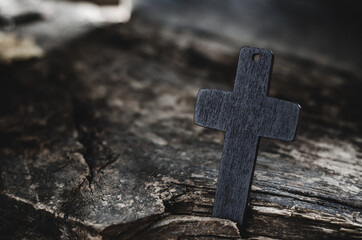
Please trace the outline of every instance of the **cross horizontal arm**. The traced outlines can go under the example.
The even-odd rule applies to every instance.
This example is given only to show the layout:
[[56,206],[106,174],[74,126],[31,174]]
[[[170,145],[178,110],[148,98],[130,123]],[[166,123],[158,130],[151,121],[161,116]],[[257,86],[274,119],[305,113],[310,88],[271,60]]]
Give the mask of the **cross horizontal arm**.
[[205,127],[225,131],[227,130],[226,122],[222,116],[223,112],[223,106],[227,101],[228,96],[231,95],[231,92],[209,89],[201,89],[198,94],[194,118],[196,124]]
[[294,139],[299,118],[300,106],[294,103],[282,100],[267,97],[263,103],[263,115],[262,117],[258,135],[264,137],[278,139],[287,141],[291,141]]

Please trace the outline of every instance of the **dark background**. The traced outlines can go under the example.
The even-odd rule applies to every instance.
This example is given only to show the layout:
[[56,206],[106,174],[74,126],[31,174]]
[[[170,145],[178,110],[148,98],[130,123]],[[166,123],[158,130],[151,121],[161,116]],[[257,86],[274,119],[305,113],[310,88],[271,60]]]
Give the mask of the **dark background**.
[[[0,238],[11,239],[86,239],[92,236],[98,239],[209,239],[240,239],[240,233],[248,239],[361,239],[362,185],[362,135],[361,26],[360,1],[268,1],[264,0],[140,1],[122,0],[120,5],[111,4],[119,1],[0,0]],[[269,96],[298,103],[303,107],[295,142],[261,139],[245,225],[239,230],[232,221],[210,218],[224,139],[224,132],[198,127],[193,120],[197,91],[202,88],[232,90],[240,47],[249,46],[272,49],[275,57]]]
[[232,0],[223,1],[211,0],[194,1],[190,0],[181,1],[154,0],[156,1],[136,1],[136,8],[152,18],[187,28],[200,30],[220,35],[235,43],[268,48],[287,54],[299,56],[308,59],[313,59],[324,64],[331,65],[354,72],[360,75],[362,63],[361,55],[362,29],[362,20],[361,3],[357,1],[336,1],[312,0],[300,1],[276,0],[272,1],[264,0],[248,0],[244,1]]

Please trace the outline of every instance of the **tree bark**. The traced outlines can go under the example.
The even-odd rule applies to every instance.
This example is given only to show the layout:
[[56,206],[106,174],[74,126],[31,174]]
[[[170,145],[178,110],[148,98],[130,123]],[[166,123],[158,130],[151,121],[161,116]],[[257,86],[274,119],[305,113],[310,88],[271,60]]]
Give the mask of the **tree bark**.
[[291,143],[274,140],[262,139],[259,150],[244,229],[239,230],[231,220],[211,218],[211,214],[224,136],[222,132],[202,128],[195,125],[193,119],[196,95],[200,88],[232,90],[239,49],[243,43],[234,44],[218,36],[204,34],[195,30],[176,28],[152,22],[136,14],[129,23],[98,29],[56,50],[49,52],[44,58],[0,67],[1,84],[0,153],[0,234],[9,239],[205,239],[347,239],[362,238],[361,196],[362,114],[360,110],[362,82],[352,74],[290,55],[281,55],[276,52],[269,96],[300,103],[303,111],[296,141]]

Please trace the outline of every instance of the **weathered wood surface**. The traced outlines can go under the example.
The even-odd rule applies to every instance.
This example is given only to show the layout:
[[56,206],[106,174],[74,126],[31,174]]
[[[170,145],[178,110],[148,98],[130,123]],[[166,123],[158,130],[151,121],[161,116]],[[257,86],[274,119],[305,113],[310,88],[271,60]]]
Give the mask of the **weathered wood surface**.
[[[5,239],[102,239],[241,239],[235,222],[210,217],[211,213],[224,135],[218,131],[203,129],[192,122],[197,91],[201,88],[232,89],[239,47],[219,37],[181,29],[174,29],[144,21],[136,14],[131,22],[97,30],[63,48],[49,53],[42,59],[0,67],[1,91],[0,145],[0,234]],[[262,139],[255,171],[245,228],[241,234],[246,239],[347,239],[362,238],[362,218],[361,173],[362,143],[361,80],[351,74],[301,59],[276,53],[270,96],[297,102],[304,106],[297,139],[292,143]]]

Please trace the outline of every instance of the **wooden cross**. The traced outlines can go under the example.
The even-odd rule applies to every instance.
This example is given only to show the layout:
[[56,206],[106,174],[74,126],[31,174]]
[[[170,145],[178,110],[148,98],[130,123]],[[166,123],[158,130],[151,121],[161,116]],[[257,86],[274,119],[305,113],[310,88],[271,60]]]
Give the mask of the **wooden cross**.
[[195,112],[195,123],[201,126],[219,130],[226,132],[213,210],[213,217],[229,219],[235,221],[241,227],[243,222],[253,175],[259,140],[260,136],[290,141],[294,139],[300,111],[300,106],[297,104],[273,98],[267,96],[273,60],[273,53],[268,50],[246,47],[241,49],[233,92],[210,89],[201,89],[198,94]]

